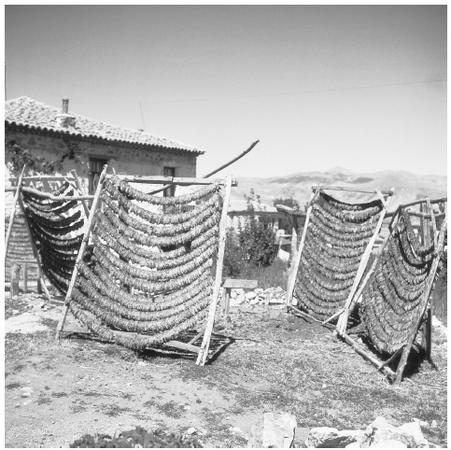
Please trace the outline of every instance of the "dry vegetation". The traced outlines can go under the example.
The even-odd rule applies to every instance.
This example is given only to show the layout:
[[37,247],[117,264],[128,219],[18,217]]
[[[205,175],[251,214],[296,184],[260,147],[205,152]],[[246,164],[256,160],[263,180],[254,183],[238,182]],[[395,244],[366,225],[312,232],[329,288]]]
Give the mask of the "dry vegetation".
[[[209,365],[198,368],[191,359],[162,357],[155,354],[139,354],[123,348],[90,340],[66,339],[59,346],[54,340],[55,319],[62,308],[54,306],[42,320],[47,330],[29,334],[7,333],[6,338],[6,394],[6,445],[10,447],[67,446],[85,434],[105,433],[111,435],[140,426],[147,430],[161,429],[183,435],[190,426],[197,430],[195,434],[204,446],[223,447],[246,446],[250,428],[264,411],[285,411],[295,414],[299,426],[296,444],[300,447],[308,427],[319,426],[332,426],[340,428],[362,428],[378,415],[383,415],[395,425],[417,418],[430,423],[435,420],[439,427],[423,430],[430,441],[443,446],[447,445],[446,384],[446,338],[436,333],[434,337],[433,356],[437,371],[424,361],[409,379],[397,387],[389,385],[383,376],[325,329],[286,314],[283,309],[244,308],[232,314],[232,320],[223,323],[221,333],[234,337],[235,341]],[[29,295],[6,301],[6,317],[19,316],[33,304],[42,304],[42,298]],[[21,397],[22,387],[32,387],[32,395],[26,398]],[[68,329],[76,329],[76,324],[70,320]]]

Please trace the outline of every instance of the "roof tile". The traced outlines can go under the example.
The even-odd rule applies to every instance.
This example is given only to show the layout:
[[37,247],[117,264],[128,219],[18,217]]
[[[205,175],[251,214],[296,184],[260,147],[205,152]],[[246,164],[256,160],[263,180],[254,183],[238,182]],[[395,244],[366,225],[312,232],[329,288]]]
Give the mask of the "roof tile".
[[57,107],[50,106],[25,96],[6,101],[5,110],[5,122],[37,129],[64,133],[87,138],[96,138],[103,139],[114,142],[120,142],[187,151],[198,154],[205,153],[194,147],[190,146],[165,138],[155,136],[139,130],[132,130],[112,125],[102,121],[94,120],[78,114],[69,114],[76,119],[74,126],[62,127],[58,122],[57,117],[61,115],[61,111]]

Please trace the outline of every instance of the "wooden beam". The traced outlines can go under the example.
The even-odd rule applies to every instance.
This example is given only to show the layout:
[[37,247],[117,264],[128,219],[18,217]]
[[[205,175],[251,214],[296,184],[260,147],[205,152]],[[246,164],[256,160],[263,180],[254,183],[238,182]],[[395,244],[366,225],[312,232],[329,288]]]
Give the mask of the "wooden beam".
[[219,294],[222,278],[226,237],[227,217],[227,212],[230,200],[232,181],[230,176],[227,176],[225,183],[225,192],[221,217],[219,227],[219,237],[218,250],[216,264],[216,273],[209,313],[205,328],[205,331],[203,339],[196,363],[198,365],[204,365],[207,359],[211,336],[213,329],[217,306],[219,299]]
[[294,255],[292,255],[292,266],[290,270],[287,286],[286,301],[286,305],[287,307],[291,305],[292,298],[295,286],[297,274],[299,267],[303,249],[305,242],[308,227],[313,204],[315,198],[317,195],[314,191],[309,201],[309,206],[308,206],[302,234],[297,253]]
[[[87,192],[84,190],[80,180],[74,168],[71,172],[72,175],[75,181],[76,186],[81,195],[87,195]],[[84,200],[82,200],[82,204],[85,212],[86,217],[90,216],[89,215],[89,210],[88,206]]]
[[[349,187],[341,186],[331,186],[319,185],[315,185],[311,187],[313,191],[325,191],[329,190],[340,191],[353,192],[357,193],[378,194],[378,189],[370,190],[358,189]],[[387,191],[382,191],[383,196],[392,196],[394,192],[394,189],[391,189]]]
[[[357,299],[355,297],[356,292],[363,276],[375,242],[379,234],[387,209],[387,203],[385,203],[382,210],[373,235],[367,245],[363,254],[355,277],[348,296],[344,306],[343,311],[338,320],[336,327],[337,333],[341,334],[345,332],[349,316],[352,311]],[[378,190],[378,195],[383,195],[379,192]]]
[[7,231],[5,245],[5,266],[6,263],[10,238],[12,231],[16,211],[16,207],[19,197],[23,179],[25,170],[27,165],[24,165],[20,175],[17,180],[17,187],[15,195],[14,195],[12,207]]
[[[198,185],[210,185],[216,183],[216,182],[224,184],[224,179],[208,179],[202,178],[180,177],[151,176],[137,176],[119,175],[115,175],[123,181],[130,183],[160,184],[170,184],[168,185],[176,184],[181,186]],[[237,184],[236,180],[231,180],[232,186],[236,186]],[[111,177],[113,175],[107,175],[107,177]]]
[[258,287],[258,280],[239,279],[227,278],[223,282],[222,286],[225,288],[246,289],[254,289]]
[[[222,165],[218,168],[210,172],[203,176],[201,177],[204,178],[208,178],[213,175],[229,166],[235,162],[240,159],[252,150],[259,142],[259,140],[257,140],[251,144],[251,146],[239,155],[228,162]],[[149,193],[153,195],[163,191],[167,188],[171,186],[168,184]],[[232,186],[236,186],[236,184],[233,184],[233,180],[232,182]]]
[[370,362],[374,365],[381,371],[385,373],[391,380],[395,378],[395,373],[388,367],[382,362],[370,354],[370,352],[366,350],[355,342],[348,334],[344,333],[339,336],[347,343],[359,354],[365,359]]
[[40,279],[42,288],[43,289],[48,301],[50,302],[51,298],[50,294],[45,284],[40,256],[35,244],[28,220],[25,210],[23,202],[20,196],[19,196],[18,200],[21,210],[23,214],[27,232],[31,245],[34,257],[38,266],[38,282]]
[[[27,176],[23,178],[24,183],[30,181],[28,182],[51,181],[62,181],[68,179],[70,180],[70,177],[63,176],[47,175],[37,175],[35,176]],[[10,178],[10,181],[15,179],[14,178]]]
[[63,315],[58,324],[56,332],[56,339],[59,339],[62,332],[69,308],[72,293],[78,273],[78,267],[83,258],[86,247],[88,243],[90,232],[94,222],[94,217],[100,197],[103,182],[106,176],[107,165],[105,165],[99,179],[88,220],[85,233],[78,252],[72,275],[65,298],[65,307]]
[[164,346],[166,346],[173,347],[178,349],[185,350],[197,353],[199,353],[200,349],[200,347],[188,343],[184,343],[179,341],[172,340],[165,343]]

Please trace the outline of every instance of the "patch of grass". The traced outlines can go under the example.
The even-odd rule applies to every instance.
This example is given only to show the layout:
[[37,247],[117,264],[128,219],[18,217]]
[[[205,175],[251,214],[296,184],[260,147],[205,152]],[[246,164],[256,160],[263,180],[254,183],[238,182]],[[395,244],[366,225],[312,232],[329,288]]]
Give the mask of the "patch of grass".
[[52,393],[51,396],[55,398],[67,397],[69,395],[65,392],[54,392],[56,393]]
[[116,417],[126,412],[132,411],[131,410],[131,409],[127,407],[124,408],[114,404],[102,404],[101,407],[101,412],[106,415],[110,417]]
[[266,267],[258,267],[252,264],[247,264],[239,276],[240,278],[251,279],[256,279],[258,282],[258,287],[265,289],[272,287],[276,287],[281,286],[284,290],[286,287],[288,276],[287,264],[279,259],[275,259],[271,265]]
[[47,404],[51,403],[51,398],[41,395],[37,400],[37,404],[40,405]]
[[10,383],[5,386],[6,389],[9,390],[16,389],[22,386],[21,385],[21,384],[17,382],[12,382],[14,383]]
[[166,415],[167,416],[175,418],[179,418],[184,414],[185,410],[183,406],[173,401],[168,402],[161,405],[155,405],[161,413]]

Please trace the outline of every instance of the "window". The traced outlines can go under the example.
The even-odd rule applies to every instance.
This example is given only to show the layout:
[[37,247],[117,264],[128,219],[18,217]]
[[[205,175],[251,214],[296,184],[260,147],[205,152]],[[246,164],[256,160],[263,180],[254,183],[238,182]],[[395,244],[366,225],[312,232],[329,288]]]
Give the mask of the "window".
[[[173,197],[175,194],[176,186],[175,184],[170,187],[164,190],[163,193],[164,197]],[[163,170],[163,175],[169,177],[175,177],[175,167],[164,167]]]
[[104,165],[108,163],[108,160],[103,158],[89,158],[89,171],[88,175],[89,181],[88,189],[90,194],[94,194],[96,188],[100,177],[100,175],[103,169]]

